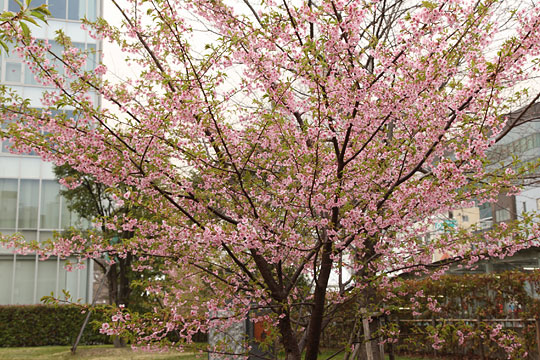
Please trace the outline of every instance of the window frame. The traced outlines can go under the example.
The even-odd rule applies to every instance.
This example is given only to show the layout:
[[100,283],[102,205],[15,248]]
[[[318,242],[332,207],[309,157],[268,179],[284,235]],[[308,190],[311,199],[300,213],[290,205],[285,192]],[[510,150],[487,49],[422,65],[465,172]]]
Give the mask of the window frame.
[[[13,49],[10,49],[9,57],[4,51],[0,56],[0,82],[3,84],[13,86],[35,87],[44,89],[55,88],[52,85],[48,86],[43,85],[34,80],[32,83],[26,82],[26,71],[29,71],[28,65],[20,58],[13,53]],[[97,66],[98,58],[98,44],[86,42],[72,42],[72,47],[82,50],[86,53],[87,57],[86,62],[86,66],[84,67],[84,71],[90,71]],[[20,64],[21,68],[20,72],[19,81],[6,81],[7,73],[7,63],[15,63]],[[52,42],[57,43],[52,39],[37,39],[43,41],[48,41],[53,46]],[[63,75],[64,70],[63,67],[58,72]],[[32,79],[34,79],[34,75],[32,73]],[[59,66],[63,66],[60,62]]]
[[[81,12],[81,4],[84,9],[84,13],[83,17],[87,17],[91,21],[96,20],[100,11],[100,1],[96,0],[77,0],[79,5],[79,15]],[[47,17],[48,19],[61,21],[72,22],[76,22],[81,23],[81,18],[77,19],[69,19],[69,4],[71,0],[66,0],[65,13],[65,17],[57,17],[51,16]],[[10,3],[14,0],[5,0],[3,8],[5,11],[9,10]],[[88,17],[89,13],[90,4],[94,5],[93,13],[91,17]],[[42,3],[49,6],[49,0],[43,0]],[[32,4],[36,6],[41,5],[41,1],[40,4]],[[19,11],[14,9],[12,11]],[[18,7],[16,3],[14,4]]]

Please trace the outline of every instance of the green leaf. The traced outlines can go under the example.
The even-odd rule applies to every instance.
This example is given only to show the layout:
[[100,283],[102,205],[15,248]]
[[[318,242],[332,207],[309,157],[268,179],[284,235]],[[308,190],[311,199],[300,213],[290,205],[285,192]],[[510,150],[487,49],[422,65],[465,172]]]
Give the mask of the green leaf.
[[30,16],[24,16],[23,19],[25,21],[27,21],[33,24],[38,25],[36,21]]
[[18,0],[14,0],[20,7],[22,10],[24,7],[22,2]]
[[33,11],[37,11],[45,15],[50,16],[51,14],[47,7],[47,5],[43,4],[38,7],[34,8]]
[[422,4],[422,6],[431,10],[433,10],[437,8],[438,6],[438,4],[431,1],[423,1]]
[[0,40],[0,46],[2,46],[2,48],[6,51],[4,52],[9,53],[9,49],[6,43],[5,42]]
[[44,14],[41,12],[34,10],[33,9],[30,13],[30,15],[43,21],[44,22],[46,22],[45,14]]
[[16,16],[16,14],[10,11],[7,11],[0,14],[0,18],[5,19],[10,19]]
[[25,24],[27,23],[21,22],[20,24],[24,35],[26,36],[24,37],[29,37],[30,35],[30,31],[27,25]]

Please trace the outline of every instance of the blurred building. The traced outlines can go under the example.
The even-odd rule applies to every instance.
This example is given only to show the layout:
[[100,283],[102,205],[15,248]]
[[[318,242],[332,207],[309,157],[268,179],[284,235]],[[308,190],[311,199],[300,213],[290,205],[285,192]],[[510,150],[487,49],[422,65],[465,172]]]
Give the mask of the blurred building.
[[[512,221],[521,218],[524,212],[531,212],[540,211],[540,169],[538,168],[527,173],[521,180],[524,185],[523,191],[518,195],[499,195],[496,202],[489,204],[485,204],[465,209],[455,209],[442,218],[438,223],[450,223],[454,226],[466,229],[477,225],[477,232],[481,232],[491,229],[494,224]],[[533,164],[540,162],[540,103],[536,103],[528,109],[513,128],[490,150],[489,159],[495,166],[511,167],[514,157],[519,159],[521,166],[528,163]],[[509,270],[534,270],[540,268],[540,248],[533,247],[519,252],[513,256],[502,259],[493,259],[481,262],[472,270],[458,269],[456,268],[450,271],[454,273],[487,272],[499,272]],[[440,261],[449,258],[452,254],[439,251],[434,254],[433,261]],[[517,119],[524,109],[521,109],[509,115],[510,121]],[[440,229],[435,225],[431,236],[435,236]]]
[[[54,231],[61,231],[72,226],[81,226],[81,221],[67,208],[66,203],[59,194],[60,186],[54,176],[52,164],[43,161],[33,153],[18,155],[9,153],[10,142],[4,139],[0,148],[0,233],[5,235],[20,233],[28,240],[44,241],[51,238]],[[92,297],[93,267],[92,262],[85,262],[85,268],[69,272],[64,269],[64,260],[54,258],[44,261],[39,261],[36,255],[16,255],[4,248],[0,249],[0,304],[30,304],[39,303],[42,295],[61,294],[63,289],[68,290],[74,299],[80,299],[84,302],[90,302]],[[75,47],[88,51],[88,67],[94,67],[96,62],[95,50],[100,50],[100,43],[88,36],[81,26],[81,18],[95,19],[101,10],[101,0],[32,0],[31,7],[47,4],[51,14],[47,25],[41,23],[39,27],[32,27],[32,35],[39,39],[48,39],[52,46],[52,51],[61,52],[61,47],[53,41],[57,30],[61,30],[70,37]],[[25,64],[19,59],[13,50],[8,54],[2,53],[0,65],[0,81],[16,90],[25,98],[29,98],[33,107],[39,108],[41,93],[48,89],[37,83]],[[3,11],[19,12],[19,5],[13,0],[2,0]],[[95,104],[100,99],[95,94]],[[78,259],[69,259],[76,263]]]

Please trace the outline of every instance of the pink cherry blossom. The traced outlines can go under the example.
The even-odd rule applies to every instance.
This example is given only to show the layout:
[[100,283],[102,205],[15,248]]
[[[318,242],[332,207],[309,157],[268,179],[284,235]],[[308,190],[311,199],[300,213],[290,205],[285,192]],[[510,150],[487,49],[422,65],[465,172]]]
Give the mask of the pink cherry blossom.
[[[72,48],[66,40],[61,60],[47,61],[50,46],[25,37],[17,27],[4,30],[19,43],[18,52],[42,86],[49,88],[42,96],[42,110],[36,110],[18,94],[5,87],[1,93],[3,129],[0,136],[13,142],[13,152],[34,151],[46,160],[69,165],[108,186],[119,204],[143,207],[151,216],[132,214],[95,220],[99,227],[133,233],[132,240],[112,245],[96,231],[88,236],[60,237],[54,245],[25,244],[6,237],[6,243],[30,251],[85,258],[135,256],[134,270],[151,270],[159,260],[166,270],[147,284],[146,292],[160,305],[144,317],[123,315],[114,330],[104,323],[102,333],[135,335],[137,347],[152,342],[162,344],[173,330],[189,342],[197,331],[223,330],[249,317],[275,327],[288,359],[316,359],[323,327],[344,304],[355,303],[374,317],[385,297],[393,297],[392,284],[397,274],[433,271],[434,279],[444,273],[449,265],[433,264],[433,254],[443,251],[467,267],[489,256],[508,256],[538,243],[539,230],[532,217],[479,235],[471,229],[443,229],[429,239],[437,218],[456,208],[495,201],[499,194],[518,192],[519,170],[505,170],[488,163],[486,156],[512,125],[505,115],[540,98],[534,91],[523,91],[526,81],[536,75],[540,46],[540,7],[536,2],[444,0],[426,2],[342,0],[305,1],[252,1],[178,0],[148,4],[132,0],[130,7],[117,6],[124,17],[120,26],[101,21],[84,24],[91,36],[118,44],[128,59],[126,65],[141,70],[137,77],[118,81],[104,63],[87,72],[88,54]],[[74,109],[78,116],[52,116],[51,109]],[[398,294],[410,298],[413,309],[422,294]],[[99,94],[110,106],[95,104],[93,94]],[[434,347],[442,347],[439,337],[433,334]],[[80,186],[64,178],[64,186]],[[493,332],[503,343],[511,340]]]

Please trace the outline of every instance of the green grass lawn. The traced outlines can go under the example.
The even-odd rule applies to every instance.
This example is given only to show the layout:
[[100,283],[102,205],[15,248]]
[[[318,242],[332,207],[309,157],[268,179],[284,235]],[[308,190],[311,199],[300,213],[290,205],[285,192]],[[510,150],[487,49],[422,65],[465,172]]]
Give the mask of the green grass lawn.
[[[16,359],[21,360],[26,359],[57,360],[76,360],[80,359],[89,360],[120,360],[129,359],[137,360],[142,359],[171,360],[175,359],[184,360],[206,360],[208,355],[190,352],[181,352],[171,351],[162,353],[137,351],[133,351],[129,347],[123,348],[115,348],[111,345],[98,345],[96,346],[79,346],[76,355],[71,355],[70,346],[56,346],[34,347],[10,348],[0,348],[0,360],[9,360]],[[319,359],[324,360],[334,354],[336,350],[326,349],[320,353]],[[417,358],[403,357],[397,356],[396,360],[421,360]],[[331,360],[343,360],[343,354],[338,354]]]
[[151,360],[149,359],[171,360],[175,359],[186,360],[204,360],[208,357],[204,354],[200,355],[189,352],[182,353],[173,351],[161,353],[152,352],[134,351],[128,347],[124,348],[115,348],[111,345],[100,345],[98,346],[79,346],[75,356],[71,356],[70,346],[56,346],[34,347],[12,348],[0,348],[0,359],[21,359],[33,359],[50,360],[77,359],[93,360],[102,359],[107,360],[142,359]]
[[[337,350],[331,349],[323,349],[319,355],[318,360],[325,360],[335,354]],[[395,356],[396,360],[424,360],[421,358],[415,357],[399,356]],[[342,352],[332,357],[331,360],[343,360],[344,353]],[[388,355],[386,355],[386,359],[388,359]]]

